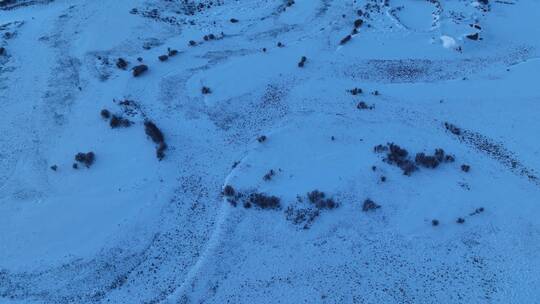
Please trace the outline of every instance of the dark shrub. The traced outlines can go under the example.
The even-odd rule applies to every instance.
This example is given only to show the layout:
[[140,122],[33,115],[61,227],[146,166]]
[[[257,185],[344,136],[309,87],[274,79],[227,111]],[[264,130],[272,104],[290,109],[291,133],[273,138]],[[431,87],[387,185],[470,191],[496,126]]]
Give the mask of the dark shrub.
[[158,58],[159,60],[163,62],[163,61],[167,61],[169,58],[169,56],[167,55],[160,55]]
[[258,143],[259,142],[262,143],[266,141],[267,139],[268,138],[264,135],[260,136],[257,138]]
[[105,119],[109,119],[111,115],[110,112],[106,109],[102,109],[100,113],[101,117]]
[[123,127],[125,128],[131,126],[132,122],[131,121],[120,116],[114,115],[113,114],[110,120],[110,127],[114,129],[115,128],[119,128]]
[[252,204],[251,203],[246,201],[246,202],[243,203],[244,208],[247,209],[251,208],[252,206]]
[[95,160],[95,155],[93,152],[89,152],[85,153],[80,152],[75,155],[75,160],[78,162],[86,165],[86,167],[90,167],[94,162]]
[[340,42],[340,45],[344,45],[349,42],[352,38],[352,36],[350,35],[345,36]]
[[439,225],[439,221],[437,219],[433,219],[432,222],[432,226],[438,226]]
[[168,48],[168,56],[171,57],[175,56],[179,53],[178,52],[176,49],[172,49]]
[[56,171],[57,171],[58,168],[57,165],[54,165],[50,167],[51,170]]
[[72,168],[74,169],[78,169],[78,164],[77,163],[73,163]]
[[267,196],[266,194],[260,193],[254,193],[249,196],[249,202],[257,206],[262,209],[276,209],[280,208],[280,200],[278,197],[274,196]]
[[363,20],[362,19],[358,19],[354,21],[354,27],[357,28],[361,27],[363,23]]
[[403,171],[404,175],[408,176],[413,172],[417,170],[416,166],[408,157],[408,151],[393,143],[389,143],[388,146],[389,151],[385,160],[388,163],[397,165]]
[[211,89],[205,86],[203,86],[201,90],[202,94],[211,94]]
[[385,176],[381,176],[380,180],[381,178],[381,182],[386,182],[387,178]]
[[380,208],[381,206],[375,203],[375,202],[368,198],[368,199],[365,200],[362,207],[362,211],[364,211],[365,212],[374,210]]
[[284,47],[284,44],[280,42],[279,43],[278,41],[277,46],[281,48],[282,47]]
[[463,224],[465,221],[466,220],[462,218],[458,218],[456,221],[456,223],[461,224]]
[[337,204],[333,199],[329,198],[325,198],[325,193],[318,190],[314,190],[308,193],[307,194],[308,200],[313,204],[314,204],[316,208],[321,209],[333,209],[337,207]]
[[127,61],[122,58],[118,58],[116,64],[117,67],[121,69],[126,69],[128,64]]
[[379,153],[380,153],[388,151],[388,147],[384,145],[380,144],[374,147],[374,152]]
[[194,40],[190,40],[189,42],[189,46],[195,46],[197,44]]
[[270,171],[263,176],[263,180],[268,181],[270,181],[275,174],[275,172],[272,168]]
[[234,196],[236,192],[234,189],[231,185],[226,185],[223,190],[223,195],[230,197]]
[[408,156],[408,151],[393,143],[390,143],[388,146],[390,152],[388,156],[389,159],[395,161],[405,158]]
[[303,66],[304,68],[305,63],[307,60],[308,59],[304,56],[302,56],[300,62],[298,63],[298,67],[302,68]]
[[158,144],[164,142],[164,138],[163,134],[159,128],[151,121],[148,120],[144,122],[146,136],[147,134],[152,140],[153,141]]
[[327,198],[329,199],[324,199],[319,201],[315,203],[315,206],[319,209],[333,209],[337,207],[337,203],[331,198]]
[[469,172],[470,168],[470,166],[465,164],[461,165],[461,170],[465,172]]
[[479,39],[479,34],[477,33],[473,33],[475,34],[470,34],[466,36],[468,39],[473,40],[475,41]]
[[307,196],[309,200],[311,203],[315,203],[325,198],[325,193],[318,190],[314,190],[312,191],[307,193]]
[[231,23],[237,23],[240,21],[238,19],[232,18],[230,20]]
[[370,110],[374,109],[374,106],[368,106],[364,101],[360,101],[357,105],[357,109],[363,110],[368,109],[366,110]]
[[157,148],[156,149],[156,156],[160,161],[164,158],[165,154],[164,153],[167,148],[167,144],[165,143],[164,136],[160,129],[151,121],[147,119],[144,123],[145,127],[145,133],[151,138],[154,143],[158,144]]
[[478,208],[476,208],[474,212],[473,212],[468,215],[474,216],[472,215],[476,215],[480,213],[484,212],[484,208],[482,207]]
[[354,88],[348,91],[353,95],[355,95],[362,94],[363,92],[361,88]]
[[458,136],[461,135],[461,129],[454,125],[450,123],[446,122],[444,124],[445,128],[453,134]]
[[159,143],[157,148],[156,151],[156,156],[160,162],[165,156],[165,151],[167,148],[167,144],[164,142],[160,142],[162,143]]
[[443,161],[445,157],[445,153],[443,149],[438,148],[438,149],[435,150],[435,154],[434,155],[437,160],[437,161],[441,162]]
[[427,156],[423,153],[417,153],[415,159],[416,164],[427,168],[436,168],[439,164],[439,162],[435,156]]
[[146,72],[148,70],[148,66],[141,64],[142,65],[135,66],[132,70],[133,75],[134,77],[138,77],[142,74]]
[[412,173],[418,169],[414,163],[412,161],[408,160],[405,160],[401,162],[397,165],[402,169],[404,175],[410,176]]

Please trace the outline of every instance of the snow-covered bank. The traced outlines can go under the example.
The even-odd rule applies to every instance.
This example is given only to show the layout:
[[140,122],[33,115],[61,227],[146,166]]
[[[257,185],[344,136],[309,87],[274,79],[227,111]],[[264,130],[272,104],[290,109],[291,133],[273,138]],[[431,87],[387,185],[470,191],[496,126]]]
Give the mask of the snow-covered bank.
[[[0,160],[0,303],[434,303],[533,303],[540,295],[535,287],[540,284],[540,227],[535,217],[540,213],[539,104],[540,4],[535,1],[385,1],[329,1],[325,0],[173,1],[44,1],[16,0],[0,3],[0,98],[1,119]],[[94,162],[76,161],[75,154],[93,152]],[[149,69],[134,78],[132,68],[144,64]],[[147,129],[150,120],[163,136]]]

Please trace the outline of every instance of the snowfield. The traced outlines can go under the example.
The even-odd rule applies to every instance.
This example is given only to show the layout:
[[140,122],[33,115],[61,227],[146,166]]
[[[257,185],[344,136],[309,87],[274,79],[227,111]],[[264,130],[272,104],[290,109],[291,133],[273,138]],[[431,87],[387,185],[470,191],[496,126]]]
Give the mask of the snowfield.
[[0,303],[472,303],[540,303],[540,81],[540,2],[535,0],[481,1],[459,0],[356,0],[130,0],[108,1],[62,0],[0,0],[0,201]]

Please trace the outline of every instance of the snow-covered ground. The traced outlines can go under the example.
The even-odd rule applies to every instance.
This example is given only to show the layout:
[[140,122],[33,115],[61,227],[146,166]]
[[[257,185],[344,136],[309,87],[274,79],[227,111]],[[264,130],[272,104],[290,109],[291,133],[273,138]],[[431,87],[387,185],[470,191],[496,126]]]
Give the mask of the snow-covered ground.
[[[253,0],[135,0],[103,1],[65,0],[0,0],[0,273],[0,303],[536,303],[540,301],[540,119],[540,1],[531,0],[488,1],[452,0],[409,1]],[[144,123],[151,121],[162,131],[167,146],[161,161],[156,154],[162,140],[153,138]],[[103,109],[132,123],[127,127],[111,128],[109,119],[100,115]],[[77,153],[92,151],[96,159],[88,167],[74,159]],[[149,70],[134,78],[132,68],[143,63]],[[117,67],[119,57],[128,61],[125,70]],[[404,176],[405,165],[418,167]],[[164,62],[158,56],[171,54]]]

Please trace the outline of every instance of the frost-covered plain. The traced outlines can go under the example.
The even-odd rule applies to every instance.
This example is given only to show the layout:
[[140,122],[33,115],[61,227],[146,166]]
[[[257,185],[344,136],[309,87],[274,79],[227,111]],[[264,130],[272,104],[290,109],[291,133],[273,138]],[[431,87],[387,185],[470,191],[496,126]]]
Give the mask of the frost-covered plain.
[[[540,119],[540,2],[532,0],[484,1],[447,0],[412,1],[248,0],[178,1],[154,0],[97,1],[70,0],[0,0],[0,299],[0,303],[536,303],[540,301]],[[161,161],[155,153],[163,141],[144,130],[148,120],[160,128],[167,146]],[[132,123],[127,127],[111,128],[109,119],[100,114],[103,109]],[[96,160],[88,167],[73,158],[78,152],[93,152]],[[149,70],[134,78],[131,69],[143,63]],[[127,62],[125,69],[117,67],[119,57]],[[389,142],[408,150],[408,156]]]

